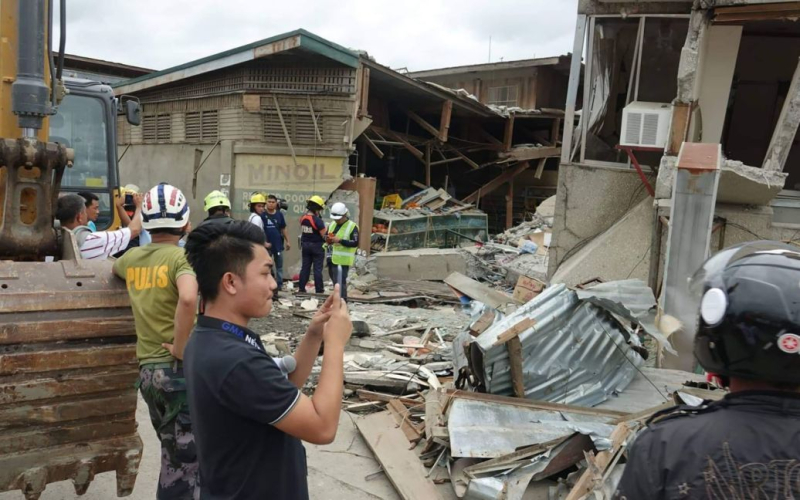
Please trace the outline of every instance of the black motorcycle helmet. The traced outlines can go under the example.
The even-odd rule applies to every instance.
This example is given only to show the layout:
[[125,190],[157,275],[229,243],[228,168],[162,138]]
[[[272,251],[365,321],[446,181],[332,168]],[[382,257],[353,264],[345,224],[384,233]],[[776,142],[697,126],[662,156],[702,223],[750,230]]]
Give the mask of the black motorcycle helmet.
[[699,363],[706,371],[725,377],[734,377],[783,384],[800,384],[800,252],[798,248],[772,241],[756,241],[725,249],[709,259],[692,279],[692,289],[696,292],[700,308],[699,326],[694,345],[694,353]]

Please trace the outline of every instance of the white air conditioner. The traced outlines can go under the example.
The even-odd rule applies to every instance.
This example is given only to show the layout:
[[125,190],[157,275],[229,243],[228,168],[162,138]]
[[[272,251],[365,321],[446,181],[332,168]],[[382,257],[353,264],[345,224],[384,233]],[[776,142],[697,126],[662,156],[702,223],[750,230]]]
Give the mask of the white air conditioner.
[[671,113],[671,104],[661,103],[641,102],[635,101],[623,109],[621,146],[664,148],[667,142]]

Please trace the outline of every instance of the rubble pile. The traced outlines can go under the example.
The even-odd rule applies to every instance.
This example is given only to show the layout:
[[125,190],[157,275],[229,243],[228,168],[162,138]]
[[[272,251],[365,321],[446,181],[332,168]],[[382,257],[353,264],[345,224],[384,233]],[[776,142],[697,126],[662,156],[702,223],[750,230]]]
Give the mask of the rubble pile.
[[[622,473],[626,449],[649,416],[669,402],[696,404],[699,399],[718,399],[722,394],[683,385],[688,378],[698,385],[702,379],[687,373],[643,367],[648,352],[640,347],[639,334],[652,334],[669,350],[669,344],[655,326],[655,297],[642,281],[633,280],[605,283],[574,290],[561,285],[527,284],[537,290],[532,300],[508,293],[456,272],[444,281],[460,305],[430,305],[414,308],[384,304],[352,304],[353,321],[368,324],[368,335],[352,339],[345,360],[345,410],[354,415],[356,426],[402,499],[458,497],[470,499],[579,498],[594,494],[610,498]],[[444,496],[439,488],[453,489]]]

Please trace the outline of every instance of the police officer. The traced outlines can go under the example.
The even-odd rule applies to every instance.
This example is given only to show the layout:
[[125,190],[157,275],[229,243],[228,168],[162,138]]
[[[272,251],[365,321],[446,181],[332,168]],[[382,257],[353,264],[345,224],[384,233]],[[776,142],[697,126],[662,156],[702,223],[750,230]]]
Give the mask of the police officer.
[[800,498],[800,253],[797,248],[774,242],[758,241],[726,249],[709,259],[692,280],[700,306],[699,328],[695,340],[694,354],[701,366],[731,390],[722,400],[698,407],[677,407],[655,415],[633,444],[616,495],[618,499],[699,499]]
[[216,190],[209,193],[204,200],[204,209],[209,216],[201,222],[198,227],[208,224],[228,224],[234,220],[230,215],[231,203],[225,194],[218,190]]
[[312,265],[314,269],[314,281],[316,293],[324,293],[323,268],[325,254],[324,245],[327,231],[324,222],[319,216],[324,206],[324,201],[320,196],[314,195],[308,199],[306,204],[307,212],[301,219],[301,246],[302,264],[299,282],[300,292],[305,292],[307,283],[310,276]]
[[[334,284],[341,283],[340,291],[342,299],[347,300],[347,278],[350,267],[354,265],[359,242],[359,232],[357,224],[348,218],[349,212],[344,203],[338,202],[331,206],[330,215],[334,222],[329,226],[326,238],[328,259],[327,259],[330,277]],[[341,280],[339,275],[341,272]]]

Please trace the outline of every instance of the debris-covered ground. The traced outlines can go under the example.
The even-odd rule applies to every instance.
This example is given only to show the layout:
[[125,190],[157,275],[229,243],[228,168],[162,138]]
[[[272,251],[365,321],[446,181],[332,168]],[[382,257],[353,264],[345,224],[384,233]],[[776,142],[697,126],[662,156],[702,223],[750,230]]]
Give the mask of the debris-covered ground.
[[[371,274],[369,266],[358,266],[350,283],[348,302],[355,328],[344,357],[343,409],[378,463],[400,498],[531,499],[610,498],[624,469],[626,450],[648,416],[670,404],[720,398],[723,392],[709,390],[700,377],[688,373],[654,368],[659,351],[672,349],[667,338],[656,325],[656,300],[649,286],[638,280],[587,283],[575,288],[545,283],[550,230],[548,218],[539,215],[477,247],[458,250],[464,258],[463,272],[445,272],[443,281],[389,279]],[[252,323],[275,357],[292,352],[324,294],[283,294],[270,317]],[[397,255],[410,272],[424,268],[424,259],[451,264],[452,250]],[[305,392],[312,393],[322,364],[320,357]]]

